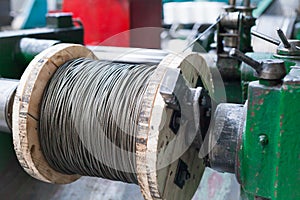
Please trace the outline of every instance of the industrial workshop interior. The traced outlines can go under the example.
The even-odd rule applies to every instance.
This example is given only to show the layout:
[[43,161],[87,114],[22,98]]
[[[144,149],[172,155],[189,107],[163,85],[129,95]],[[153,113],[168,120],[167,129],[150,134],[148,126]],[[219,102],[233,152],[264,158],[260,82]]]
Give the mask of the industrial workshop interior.
[[0,199],[11,200],[192,200],[300,200],[300,0],[70,0],[0,0]]

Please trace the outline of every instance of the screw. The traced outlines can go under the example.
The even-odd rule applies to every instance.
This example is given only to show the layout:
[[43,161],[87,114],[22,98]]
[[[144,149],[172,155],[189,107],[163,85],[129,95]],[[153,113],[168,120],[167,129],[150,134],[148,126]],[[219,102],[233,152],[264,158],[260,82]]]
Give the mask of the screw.
[[259,136],[259,141],[262,146],[264,146],[268,144],[268,136],[264,134]]

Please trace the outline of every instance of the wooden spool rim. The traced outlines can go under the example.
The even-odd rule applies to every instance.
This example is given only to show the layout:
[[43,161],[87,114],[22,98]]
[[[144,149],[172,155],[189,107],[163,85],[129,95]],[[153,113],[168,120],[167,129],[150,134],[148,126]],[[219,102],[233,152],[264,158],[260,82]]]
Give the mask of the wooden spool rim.
[[[137,137],[136,149],[137,175],[140,188],[145,199],[170,199],[174,200],[191,199],[198,186],[205,168],[203,160],[198,158],[198,154],[195,147],[190,147],[185,153],[172,163],[170,161],[170,167],[167,168],[163,174],[161,169],[157,169],[159,149],[162,149],[160,141],[166,134],[166,130],[163,131],[159,129],[160,123],[162,121],[165,110],[165,106],[159,91],[159,87],[168,68],[180,68],[188,83],[192,87],[196,87],[196,80],[193,79],[192,76],[200,77],[204,84],[208,86],[208,90],[213,90],[212,77],[208,65],[206,61],[211,59],[205,59],[198,54],[194,53],[192,54],[179,54],[181,55],[170,54],[164,58],[152,76],[146,92],[146,97],[143,104],[141,113],[143,113],[139,121],[139,129]],[[174,184],[174,176],[176,169],[175,170],[179,158],[185,159],[188,157],[191,160],[187,162],[189,168],[195,177],[194,180],[187,181],[185,186],[183,189]],[[195,70],[189,71],[189,67],[194,67]],[[167,142],[168,143],[172,139],[170,138]],[[169,118],[164,120],[168,122]],[[166,147],[168,144],[164,143]]]
[[59,184],[65,184],[70,183],[81,177],[78,175],[68,175],[60,173],[51,168],[46,161],[41,149],[38,136],[39,125],[40,107],[44,91],[51,78],[58,68],[65,63],[70,60],[83,57],[97,59],[95,55],[88,49],[82,45],[70,44],[58,44],[47,49],[36,56],[31,62],[20,79],[19,85],[17,89],[13,106],[13,138],[14,148],[18,159],[22,167],[28,174],[37,179],[45,182]]

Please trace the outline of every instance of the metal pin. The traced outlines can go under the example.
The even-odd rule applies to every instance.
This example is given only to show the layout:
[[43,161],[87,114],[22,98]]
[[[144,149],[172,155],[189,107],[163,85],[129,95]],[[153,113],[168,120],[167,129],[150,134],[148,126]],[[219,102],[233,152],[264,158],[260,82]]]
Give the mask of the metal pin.
[[285,48],[290,48],[291,46],[291,44],[289,43],[287,38],[283,32],[279,27],[277,30],[277,33],[281,40],[284,45]]

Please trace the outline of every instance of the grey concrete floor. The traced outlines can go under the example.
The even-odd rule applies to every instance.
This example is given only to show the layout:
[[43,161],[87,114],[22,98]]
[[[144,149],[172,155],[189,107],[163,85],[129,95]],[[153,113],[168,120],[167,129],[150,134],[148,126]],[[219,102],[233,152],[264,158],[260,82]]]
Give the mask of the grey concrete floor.
[[138,186],[133,184],[128,184],[120,182],[105,180],[105,179],[90,177],[83,177],[73,183],[65,185],[55,185],[42,182],[34,179],[27,175],[19,165],[17,161],[13,158],[9,163],[6,169],[0,173],[0,198],[15,200],[16,199],[29,200],[36,200],[41,199],[46,200],[50,199],[65,200],[73,199],[71,200],[89,200],[100,199],[123,200],[127,199],[138,200],[143,199]]
[[[100,200],[143,200],[139,187],[137,185],[124,183],[115,181],[111,181],[100,178],[87,177],[83,177],[71,184],[63,185],[54,185],[41,182],[32,178],[23,171],[15,157],[12,157],[5,169],[0,172],[0,199],[17,200],[37,200],[41,199],[46,200],[95,200],[93,199]],[[239,193],[239,187],[236,182],[234,175],[218,173],[210,169],[206,169],[200,185],[196,193],[193,198],[193,200],[234,200],[238,199]]]

